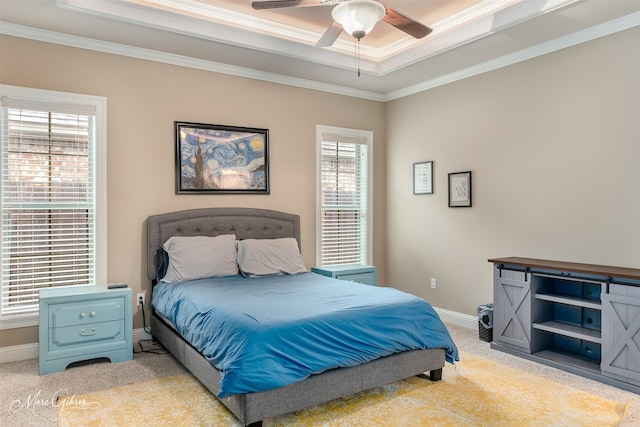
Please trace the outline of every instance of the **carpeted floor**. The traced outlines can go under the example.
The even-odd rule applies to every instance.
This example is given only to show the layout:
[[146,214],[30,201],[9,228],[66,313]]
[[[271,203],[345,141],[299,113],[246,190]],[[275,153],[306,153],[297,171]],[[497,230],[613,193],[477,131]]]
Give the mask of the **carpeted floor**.
[[[8,363],[0,365],[0,394],[2,401],[0,405],[0,426],[56,426],[58,406],[54,401],[57,395],[81,395],[92,392],[184,373],[183,369],[171,356],[148,353],[135,353],[133,361],[114,364],[108,363],[93,363],[69,368],[64,372],[39,377],[37,359]],[[451,334],[461,350],[468,353],[528,372],[536,376],[544,378],[618,402],[631,402],[625,418],[619,425],[624,427],[640,425],[640,400],[635,394],[503,353],[490,350],[489,344],[479,340],[477,331],[454,325],[448,324]]]
[[[619,403],[463,352],[457,367],[445,366],[442,381],[432,382],[426,379],[415,377],[293,413],[264,421],[264,427],[298,427],[318,425],[330,427],[355,426],[386,427],[391,424],[399,426],[468,426],[489,425],[493,427],[558,426],[586,427],[615,426],[624,416],[629,402]],[[181,374],[82,395],[68,396],[59,400],[58,413],[59,427],[96,426],[200,426],[237,427],[242,426],[225,407],[190,374]]]

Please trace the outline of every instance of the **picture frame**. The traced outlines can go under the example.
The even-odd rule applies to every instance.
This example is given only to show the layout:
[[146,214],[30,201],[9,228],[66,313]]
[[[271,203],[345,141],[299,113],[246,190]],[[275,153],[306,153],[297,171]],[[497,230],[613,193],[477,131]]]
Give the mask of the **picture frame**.
[[175,121],[175,140],[176,194],[269,194],[269,129]]
[[427,161],[423,162],[418,162],[413,164],[413,195],[429,194],[433,194],[433,161]]
[[448,173],[448,207],[472,207],[472,171],[465,171],[463,172]]

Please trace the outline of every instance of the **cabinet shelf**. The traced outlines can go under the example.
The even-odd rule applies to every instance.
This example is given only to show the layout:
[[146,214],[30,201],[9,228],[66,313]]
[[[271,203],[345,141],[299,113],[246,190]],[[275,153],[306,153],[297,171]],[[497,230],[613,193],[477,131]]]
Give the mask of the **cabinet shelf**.
[[534,296],[537,299],[557,303],[580,307],[588,308],[596,310],[601,310],[601,303],[597,301],[591,301],[580,298],[568,296],[559,295],[555,294],[538,293]]
[[532,324],[533,328],[569,337],[583,340],[599,344],[602,344],[601,333],[599,330],[589,329],[569,324],[553,321],[547,321],[545,322]]
[[545,350],[534,353],[534,355],[563,364],[572,366],[595,373],[600,373],[600,364],[592,359],[578,356],[574,354],[555,349],[551,350]]

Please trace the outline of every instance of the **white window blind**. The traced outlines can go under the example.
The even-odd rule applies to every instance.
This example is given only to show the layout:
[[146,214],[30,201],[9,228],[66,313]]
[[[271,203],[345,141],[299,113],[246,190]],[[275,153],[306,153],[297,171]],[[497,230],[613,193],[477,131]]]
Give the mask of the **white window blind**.
[[367,264],[369,251],[369,223],[370,219],[369,204],[369,176],[368,141],[367,137],[329,132],[322,132],[320,145],[320,220],[319,229],[320,251],[319,262],[321,266],[345,264]]
[[2,286],[0,318],[37,312],[38,289],[57,286],[91,284],[96,283],[96,165],[95,161],[96,133],[95,106],[60,102],[47,102],[3,96],[1,109],[2,181],[1,201],[2,221],[1,230]]

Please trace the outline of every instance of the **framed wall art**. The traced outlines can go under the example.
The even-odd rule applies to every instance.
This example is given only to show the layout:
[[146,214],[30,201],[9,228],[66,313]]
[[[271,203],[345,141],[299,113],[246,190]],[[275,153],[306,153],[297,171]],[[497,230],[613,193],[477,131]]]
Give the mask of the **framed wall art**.
[[176,194],[219,194],[223,193],[240,194],[269,194],[268,129],[264,129],[184,122],[175,122]]
[[433,194],[433,161],[428,161],[424,162],[413,163],[413,195],[426,194]]
[[466,171],[464,172],[448,173],[448,185],[449,189],[448,202],[449,207],[472,207],[472,175],[471,171]]

